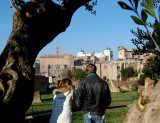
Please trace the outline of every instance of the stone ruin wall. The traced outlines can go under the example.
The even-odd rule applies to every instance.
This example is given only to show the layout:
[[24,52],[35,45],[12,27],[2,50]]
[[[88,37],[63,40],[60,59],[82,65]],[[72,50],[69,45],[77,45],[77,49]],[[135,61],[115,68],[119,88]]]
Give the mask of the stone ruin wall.
[[[125,119],[124,119],[123,123],[160,123],[160,93],[159,95],[160,91],[160,79],[159,81],[156,85],[150,92],[151,93],[146,94],[142,99],[142,95],[138,100],[139,101],[135,100],[135,101],[130,108]],[[147,101],[143,106],[141,103],[146,97]]]

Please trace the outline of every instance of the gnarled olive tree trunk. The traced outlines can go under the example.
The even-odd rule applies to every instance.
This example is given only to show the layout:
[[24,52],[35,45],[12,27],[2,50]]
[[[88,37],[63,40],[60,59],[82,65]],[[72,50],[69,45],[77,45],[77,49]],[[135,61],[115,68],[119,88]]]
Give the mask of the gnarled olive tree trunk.
[[73,14],[79,7],[83,5],[90,0],[64,0],[62,5],[58,5],[50,0],[39,0],[41,3],[37,2],[38,0],[33,0],[35,1],[28,2],[19,8],[14,8],[15,12],[13,15],[13,19],[12,32],[9,38],[5,48],[0,56],[0,122],[4,122],[7,123],[11,121],[17,123],[23,123],[25,116],[25,112],[30,106],[32,102],[34,88],[34,74],[35,74],[33,66],[36,57],[40,50],[46,45],[50,42],[60,33],[66,30],[70,23]]

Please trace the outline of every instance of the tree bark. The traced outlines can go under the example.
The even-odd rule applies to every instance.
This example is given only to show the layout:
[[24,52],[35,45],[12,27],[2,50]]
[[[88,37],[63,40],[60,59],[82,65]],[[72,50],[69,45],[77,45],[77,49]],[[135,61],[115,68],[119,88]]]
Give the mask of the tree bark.
[[91,0],[84,0],[83,2],[79,2],[79,0],[64,0],[63,5],[58,5],[50,0],[43,0],[43,3],[35,2],[35,0],[30,2],[25,3],[21,8],[18,8],[13,15],[13,19],[12,32],[2,53],[0,56],[0,115],[1,121],[6,123],[13,122],[21,123],[25,122],[25,113],[30,106],[32,102],[33,98],[34,86],[34,74],[35,74],[33,66],[36,57],[40,50],[50,42],[60,33],[66,30],[66,29],[70,24],[71,19],[74,12],[80,7]]

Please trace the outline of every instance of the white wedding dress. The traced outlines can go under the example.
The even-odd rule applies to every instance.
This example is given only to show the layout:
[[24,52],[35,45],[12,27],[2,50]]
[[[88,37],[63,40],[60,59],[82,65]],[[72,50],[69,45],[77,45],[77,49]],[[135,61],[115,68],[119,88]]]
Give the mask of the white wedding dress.
[[72,123],[72,108],[73,94],[73,90],[69,91],[68,91],[64,93],[54,95],[53,101],[52,112],[51,116],[50,121],[49,123]]

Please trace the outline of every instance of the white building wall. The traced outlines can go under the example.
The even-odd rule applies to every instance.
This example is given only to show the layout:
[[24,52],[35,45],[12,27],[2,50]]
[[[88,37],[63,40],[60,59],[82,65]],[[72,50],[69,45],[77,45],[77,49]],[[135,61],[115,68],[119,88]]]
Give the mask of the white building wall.
[[[100,58],[106,56],[107,60],[110,61],[112,60],[111,55],[112,55],[112,51],[110,50],[104,50],[103,52],[95,53],[94,56],[97,56],[95,57]],[[77,57],[90,56],[93,54],[89,53],[85,53],[81,51],[82,52],[78,52],[77,55]]]
[[106,56],[108,56],[108,60],[111,61],[111,51],[109,50],[104,50],[105,57]]
[[87,53],[86,56],[91,56],[91,53]]
[[98,58],[100,58],[102,54],[102,52],[100,53],[95,53],[95,56]]
[[78,52],[77,54],[77,58],[78,57],[86,56],[87,55],[83,52]]

